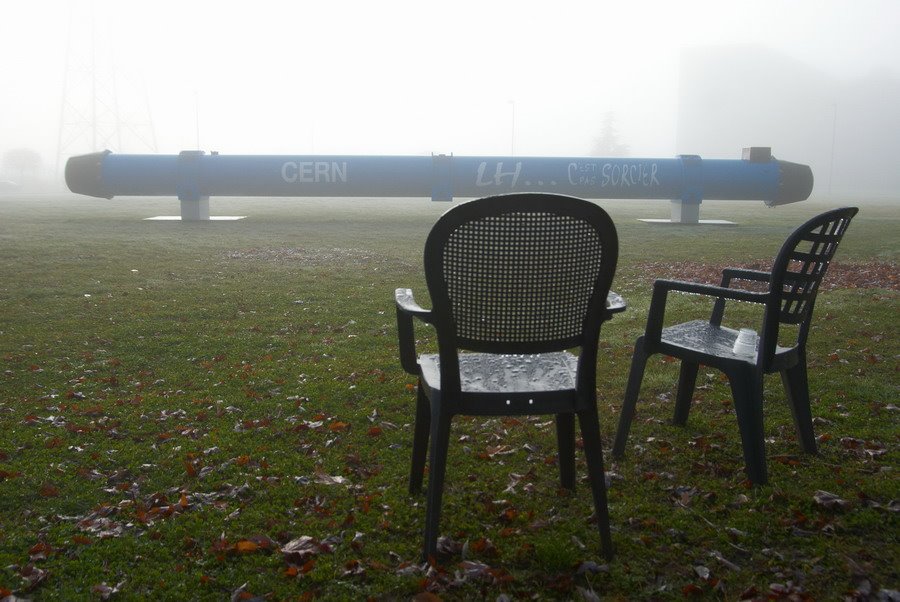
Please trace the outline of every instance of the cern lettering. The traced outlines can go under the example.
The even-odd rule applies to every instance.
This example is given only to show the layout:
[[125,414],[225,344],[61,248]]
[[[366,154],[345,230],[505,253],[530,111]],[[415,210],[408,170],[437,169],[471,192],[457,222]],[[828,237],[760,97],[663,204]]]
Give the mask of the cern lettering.
[[621,164],[605,163],[601,165],[597,163],[573,163],[568,164],[568,178],[571,185],[595,186],[606,187],[610,186],[617,187],[644,186],[643,187],[659,186],[658,173],[658,165],[654,163],[649,164],[643,163]]
[[318,183],[323,182],[327,183],[338,182],[346,183],[348,179],[348,162],[304,161],[298,162],[288,161],[282,165],[281,174],[284,181],[290,183]]

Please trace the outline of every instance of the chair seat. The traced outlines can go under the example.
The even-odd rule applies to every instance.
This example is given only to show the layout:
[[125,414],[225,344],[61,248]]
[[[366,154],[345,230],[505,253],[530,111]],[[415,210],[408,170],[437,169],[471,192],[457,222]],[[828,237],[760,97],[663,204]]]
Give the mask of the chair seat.
[[[756,364],[756,354],[740,353],[735,353],[733,348],[739,332],[731,328],[716,326],[705,320],[696,320],[664,328],[661,333],[661,343],[665,354],[664,346],[669,346],[690,351],[709,360],[717,359],[746,361],[751,364]],[[776,346],[776,356],[792,352],[794,348]]]
[[[556,352],[543,354],[521,355],[502,355],[482,353],[467,353],[459,355],[460,378],[462,393],[501,393],[505,394],[574,391],[576,384],[578,357],[568,352]],[[422,377],[428,387],[433,390],[441,390],[439,356],[435,354],[423,354],[419,358]]]

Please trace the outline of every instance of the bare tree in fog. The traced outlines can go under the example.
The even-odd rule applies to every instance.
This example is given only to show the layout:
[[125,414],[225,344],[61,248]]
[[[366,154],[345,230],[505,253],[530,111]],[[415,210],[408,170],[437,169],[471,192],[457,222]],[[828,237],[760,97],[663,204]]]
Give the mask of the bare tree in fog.
[[29,179],[34,180],[38,178],[42,162],[41,157],[36,151],[28,148],[14,148],[4,153],[3,158],[3,164],[4,168],[22,183]]
[[591,153],[592,156],[606,157],[627,157],[629,154],[629,146],[620,142],[618,136],[615,126],[615,115],[613,111],[609,111],[604,114],[603,129],[600,136],[596,138]]

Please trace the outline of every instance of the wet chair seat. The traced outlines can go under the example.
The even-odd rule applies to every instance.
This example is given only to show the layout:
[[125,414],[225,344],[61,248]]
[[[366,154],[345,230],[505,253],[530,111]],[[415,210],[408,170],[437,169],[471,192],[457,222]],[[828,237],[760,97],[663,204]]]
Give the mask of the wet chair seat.
[[[459,359],[460,384],[462,396],[460,400],[461,413],[471,412],[475,414],[484,415],[491,413],[491,403],[497,404],[496,415],[509,415],[514,401],[521,414],[528,414],[534,407],[535,399],[545,410],[557,405],[561,411],[576,405],[578,357],[568,351],[542,354],[520,355],[501,355],[474,353],[461,355]],[[433,391],[440,393],[440,360],[438,354],[421,354],[418,359],[424,386]],[[465,402],[469,400],[476,402],[470,408]]]
[[[728,362],[739,361],[749,362],[755,364],[755,357],[734,350],[735,342],[739,334],[739,330],[713,324],[706,320],[696,320],[676,325],[662,329],[660,336],[660,349],[671,348],[677,353],[682,350],[687,353],[696,354],[700,364],[717,367]],[[790,355],[796,355],[796,347],[782,347],[776,345],[775,352],[776,356],[783,358]]]
[[[612,551],[596,400],[597,349],[601,324],[626,307],[622,299],[609,291],[617,261],[618,245],[615,227],[603,208],[578,198],[550,194],[515,194],[489,197],[458,205],[443,215],[434,226],[425,244],[425,273],[433,308],[427,311],[417,304],[409,288],[395,291],[401,364],[406,371],[418,377],[417,403],[409,486],[411,494],[420,492],[427,455],[429,475],[423,557],[436,556],[442,497],[451,422],[455,415],[515,415],[544,414],[555,415],[561,484],[574,489],[574,423],[577,415],[583,440],[603,553],[611,559]],[[437,334],[438,354],[416,354],[413,317],[433,325]]]
[[[816,453],[807,380],[806,345],[819,286],[851,220],[858,210],[852,207],[829,211],[813,218],[796,229],[783,244],[770,271],[725,268],[720,286],[665,280],[655,281],[645,332],[636,342],[613,452],[614,457],[623,457],[648,357],[658,352],[681,360],[673,422],[682,425],[686,423],[700,364],[724,371],[730,383],[742,444],[746,472],[753,484],[767,483],[763,421],[763,378],[765,374],[780,373],[802,447],[806,452]],[[764,308],[757,347],[748,349],[736,344],[740,331],[721,326],[728,302],[749,302]],[[699,320],[663,327],[667,300],[670,292],[697,294],[715,299],[708,320]],[[733,282],[757,282],[765,291],[759,292],[732,287]]]

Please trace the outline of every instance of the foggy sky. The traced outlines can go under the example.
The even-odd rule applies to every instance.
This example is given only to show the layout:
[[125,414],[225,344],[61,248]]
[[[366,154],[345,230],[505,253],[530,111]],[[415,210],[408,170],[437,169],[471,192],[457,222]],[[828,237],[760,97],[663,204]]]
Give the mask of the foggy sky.
[[418,154],[576,156],[588,154],[608,112],[612,111],[620,139],[634,156],[670,156],[697,150],[677,148],[676,126],[681,49],[757,43],[840,80],[900,73],[900,3],[893,0],[757,0],[753,2],[586,1],[526,2],[477,0],[396,2],[264,1],[250,3],[107,0],[32,0],[5,4],[0,22],[0,48],[4,65],[0,90],[0,152],[23,146],[39,151],[48,165],[56,161],[61,118],[68,119],[66,155],[92,151],[90,135],[73,133],[72,114],[83,113],[94,84],[105,98],[115,98],[115,111],[135,136],[123,138],[121,152],[151,152],[145,142],[154,136],[158,153],[198,148],[243,154]]

